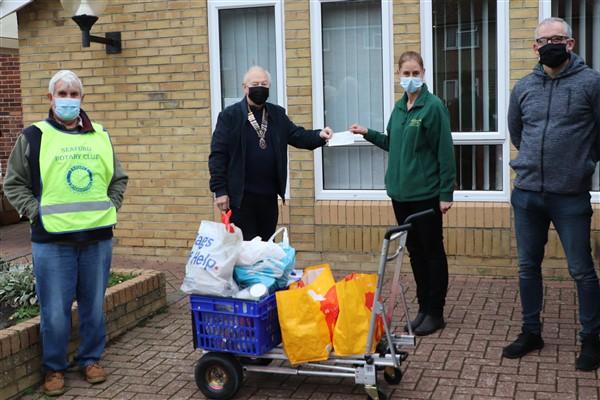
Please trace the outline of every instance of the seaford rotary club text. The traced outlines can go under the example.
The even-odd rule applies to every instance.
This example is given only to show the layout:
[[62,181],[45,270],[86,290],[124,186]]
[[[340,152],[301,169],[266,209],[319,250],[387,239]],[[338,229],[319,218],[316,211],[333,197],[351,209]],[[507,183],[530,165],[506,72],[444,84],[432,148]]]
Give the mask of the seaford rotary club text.
[[92,153],[92,147],[88,146],[69,146],[61,148],[61,153],[55,156],[55,161],[72,160],[94,160],[100,157],[98,153]]
[[216,264],[216,260],[211,257],[210,250],[209,248],[212,246],[214,239],[209,237],[199,235],[196,239],[194,248],[195,250],[191,255],[189,261],[190,264],[199,266],[205,269],[212,269]]

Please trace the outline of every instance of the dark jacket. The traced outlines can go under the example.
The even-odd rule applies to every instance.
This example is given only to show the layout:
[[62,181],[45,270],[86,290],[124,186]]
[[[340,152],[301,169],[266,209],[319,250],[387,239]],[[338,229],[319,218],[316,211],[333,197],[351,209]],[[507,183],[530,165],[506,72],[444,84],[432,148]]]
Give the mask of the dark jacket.
[[[59,234],[49,233],[45,230],[38,217],[39,203],[41,196],[41,182],[39,160],[42,133],[40,129],[32,124],[24,130],[17,140],[9,158],[7,173],[4,184],[4,190],[9,201],[18,211],[22,215],[28,217],[31,223],[31,241],[39,243],[53,242],[68,243],[85,243],[113,238],[113,227],[95,229],[87,231]],[[114,173],[108,188],[108,196],[118,210],[121,206],[128,179],[115,154],[114,156]],[[86,113],[82,110],[80,114],[81,125],[73,130],[68,130],[52,118],[51,110],[46,121],[57,129],[70,134],[85,134],[94,130]]]
[[411,110],[406,109],[408,98],[406,94],[396,103],[387,126],[387,135],[370,129],[364,138],[389,153],[388,164],[385,179],[386,189],[389,197],[399,202],[419,201],[437,197],[442,201],[452,202],[456,172],[453,144],[448,110],[442,101],[428,91],[427,84],[423,86]]
[[[240,208],[244,192],[246,143],[243,132],[244,124],[248,124],[248,106],[245,96],[241,101],[226,108],[219,114],[215,130],[212,135],[211,150],[208,161],[210,174],[210,190],[217,196],[228,195],[230,199],[230,207],[235,208]],[[296,126],[287,116],[284,108],[274,104],[266,103],[268,119],[268,128],[267,135],[271,135],[271,141],[274,146],[276,159],[278,195],[283,198],[285,193],[287,178],[287,148],[288,144],[298,148],[313,150],[325,144],[325,140],[319,137],[320,130],[306,130],[302,127]]]
[[598,150],[600,131],[600,73],[588,67],[578,55],[571,53],[570,61],[563,71],[553,79],[545,73],[541,64],[537,64],[532,73],[521,79],[515,86],[511,94],[508,115],[508,126],[512,143],[519,151],[518,156],[509,163],[517,175],[514,183],[517,188],[531,191],[570,194],[582,193],[591,189],[591,180],[598,157]]

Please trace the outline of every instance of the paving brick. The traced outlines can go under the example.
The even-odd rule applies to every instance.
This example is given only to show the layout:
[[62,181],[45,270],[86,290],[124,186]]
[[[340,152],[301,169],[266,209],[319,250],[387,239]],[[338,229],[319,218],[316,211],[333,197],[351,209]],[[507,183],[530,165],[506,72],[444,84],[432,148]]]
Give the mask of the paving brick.
[[[571,283],[546,282],[546,306],[554,320],[557,308],[566,322],[544,324],[551,336],[545,348],[520,360],[509,360],[500,358],[501,348],[511,341],[520,330],[520,314],[516,280],[451,276],[447,304],[448,327],[435,335],[417,338],[417,348],[407,349],[409,356],[403,365],[404,377],[398,386],[381,385],[391,399],[586,399],[597,398],[600,384],[595,373],[575,371],[574,361],[579,349],[576,339],[578,325],[575,318],[568,317],[577,310],[575,286]],[[183,297],[170,305],[167,313],[157,315],[113,341],[107,347],[102,362],[110,373],[108,381],[100,385],[90,386],[76,373],[67,373],[67,394],[60,399],[107,398],[124,399],[202,399],[194,379],[194,365],[202,353],[193,349],[187,299]],[[249,373],[238,399],[342,399],[365,398],[362,387],[347,379],[298,376],[294,377]],[[175,293],[184,275],[179,263],[144,263],[147,267],[165,271],[168,285]],[[409,286],[407,292],[410,310],[416,310],[414,287]],[[412,276],[403,275],[403,281],[412,283]],[[504,318],[494,319],[489,313],[496,313]],[[482,320],[486,328],[480,330]]]

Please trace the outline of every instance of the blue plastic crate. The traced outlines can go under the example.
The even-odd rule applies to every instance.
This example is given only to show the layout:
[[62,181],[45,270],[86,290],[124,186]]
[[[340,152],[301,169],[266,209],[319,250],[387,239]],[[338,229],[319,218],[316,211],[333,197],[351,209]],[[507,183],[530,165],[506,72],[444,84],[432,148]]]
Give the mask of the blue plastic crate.
[[278,320],[275,295],[271,294],[267,297],[258,301],[195,295],[190,296],[195,347],[208,350],[258,356],[270,350],[281,342],[281,335]]

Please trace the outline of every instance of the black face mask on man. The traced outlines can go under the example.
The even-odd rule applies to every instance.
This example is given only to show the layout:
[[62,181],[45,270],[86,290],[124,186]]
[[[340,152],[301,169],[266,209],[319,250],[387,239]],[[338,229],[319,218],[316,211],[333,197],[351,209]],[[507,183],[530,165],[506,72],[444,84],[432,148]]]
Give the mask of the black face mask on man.
[[539,58],[540,63],[547,66],[551,68],[555,68],[561,65],[565,61],[569,58],[569,54],[566,48],[566,43],[560,43],[554,44],[552,43],[548,43],[538,49],[540,60]]
[[253,102],[258,105],[263,105],[266,101],[269,95],[269,89],[268,87],[260,86],[255,86],[253,87],[248,87],[249,91],[248,95],[249,99]]

